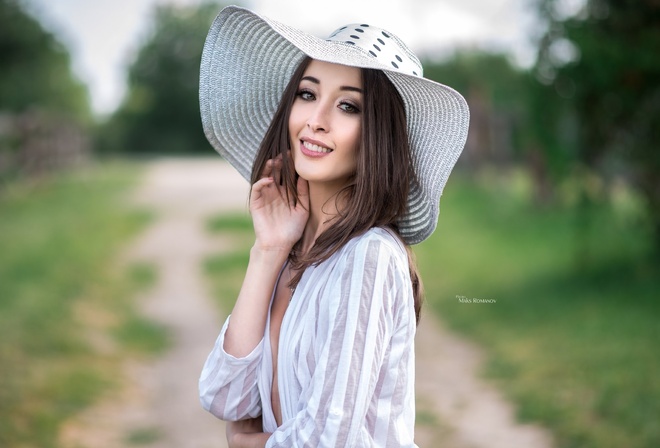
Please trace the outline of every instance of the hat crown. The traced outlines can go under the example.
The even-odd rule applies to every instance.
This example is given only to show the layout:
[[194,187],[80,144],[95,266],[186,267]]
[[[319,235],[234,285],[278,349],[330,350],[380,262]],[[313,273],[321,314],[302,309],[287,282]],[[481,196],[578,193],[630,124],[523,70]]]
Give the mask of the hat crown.
[[367,24],[348,24],[336,30],[325,40],[333,42],[339,42],[348,44],[360,49],[376,60],[389,70],[394,71],[413,76],[422,77],[423,73],[422,65],[418,59],[406,45],[397,37],[392,33],[377,27],[371,26]]

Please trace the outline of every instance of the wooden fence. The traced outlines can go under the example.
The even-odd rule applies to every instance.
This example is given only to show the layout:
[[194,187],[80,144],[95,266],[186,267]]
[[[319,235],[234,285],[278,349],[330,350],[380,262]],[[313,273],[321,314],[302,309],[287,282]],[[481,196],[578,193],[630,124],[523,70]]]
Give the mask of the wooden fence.
[[0,179],[11,177],[30,177],[43,175],[54,171],[83,165],[89,161],[91,149],[89,136],[83,129],[71,120],[63,116],[39,110],[31,110],[18,114],[0,113]]

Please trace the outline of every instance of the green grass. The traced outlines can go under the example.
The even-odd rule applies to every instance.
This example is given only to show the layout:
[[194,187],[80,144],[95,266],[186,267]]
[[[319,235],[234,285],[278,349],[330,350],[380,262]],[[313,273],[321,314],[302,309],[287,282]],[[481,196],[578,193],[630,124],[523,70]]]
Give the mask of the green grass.
[[127,446],[151,445],[157,442],[163,438],[163,434],[162,434],[160,429],[156,428],[141,428],[133,431],[126,437],[125,442]]
[[134,340],[145,333],[142,329],[147,328],[152,340],[162,339],[161,329],[153,329],[153,324],[141,321],[131,300],[137,290],[149,285],[148,268],[135,266],[125,273],[113,262],[118,250],[150,220],[149,213],[128,208],[125,201],[127,190],[134,185],[139,173],[138,166],[115,163],[55,176],[35,182],[16,182],[3,186],[0,199],[0,446],[56,446],[59,427],[65,420],[93,402],[100,392],[114,386],[118,357],[153,350],[156,343],[135,347]]
[[[572,207],[539,209],[531,205],[527,178],[514,172],[506,176],[489,176],[471,179],[454,174],[443,195],[438,229],[430,239],[414,247],[426,289],[425,313],[435,313],[457,331],[482,345],[488,358],[483,374],[492,379],[517,404],[519,420],[543,423],[554,434],[558,448],[652,448],[660,445],[660,355],[660,313],[658,269],[648,262],[648,236],[636,223],[640,209],[625,201],[613,208],[592,206],[587,215],[592,226],[588,233],[580,230],[583,220]],[[221,307],[230,311],[240,286],[248,260],[248,250],[252,235],[249,216],[236,216],[214,218],[208,227],[247,242],[242,249],[210,258],[205,265]],[[460,303],[460,298],[495,299],[495,303]],[[432,416],[420,414],[420,424],[432,424]]]
[[249,216],[244,213],[238,213],[236,214],[221,214],[210,218],[207,222],[207,230],[212,233],[219,232],[231,232],[239,235],[248,236],[253,235],[252,228],[252,222]]
[[422,410],[417,410],[416,413],[415,423],[418,425],[436,427],[439,425],[438,417],[434,414],[430,412]]
[[220,308],[227,313],[231,311],[241,286],[247,266],[249,257],[249,248],[254,239],[251,220],[247,214],[222,214],[210,219],[207,224],[207,229],[211,232],[225,233],[232,236],[233,247],[232,251],[215,255],[207,258],[204,267],[211,284],[213,295],[218,301]]
[[[137,313],[131,301],[124,303],[123,318],[120,323],[113,328],[112,334],[124,349],[136,353],[150,354],[154,355],[159,354],[169,347],[171,342],[170,335],[164,326],[148,319]],[[141,262],[130,265],[127,271],[127,275],[135,290],[144,290],[154,285],[157,279],[157,271],[153,264]]]
[[[624,210],[600,206],[589,209],[591,227],[588,233],[578,231],[580,219],[572,209],[533,209],[516,176],[505,181],[489,178],[487,183],[469,181],[456,175],[450,182],[441,203],[440,223],[435,234],[415,249],[427,291],[427,312],[434,311],[455,329],[480,343],[486,350],[489,360],[485,372],[518,403],[520,419],[541,422],[552,430],[561,448],[651,447],[660,446],[660,359],[657,348],[660,342],[660,304],[657,299],[660,288],[657,269],[647,262],[647,236],[637,227],[630,225],[633,217]],[[496,300],[495,303],[461,303],[460,297]]]

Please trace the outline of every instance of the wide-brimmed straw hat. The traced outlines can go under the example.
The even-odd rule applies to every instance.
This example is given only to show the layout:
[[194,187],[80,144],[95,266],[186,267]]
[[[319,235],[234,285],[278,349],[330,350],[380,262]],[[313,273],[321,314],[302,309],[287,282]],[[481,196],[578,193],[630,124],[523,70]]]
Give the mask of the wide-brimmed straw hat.
[[349,66],[382,70],[396,87],[405,104],[409,137],[417,183],[411,184],[406,215],[397,223],[402,237],[410,244],[416,244],[430,236],[437,226],[440,196],[450,173],[464,146],[468,131],[469,111],[464,98],[452,88],[424,78],[420,62],[404,43],[392,33],[363,23],[343,26],[325,40],[236,6],[223,8],[213,23],[206,40],[202,56],[200,80],[200,106],[204,131],[212,146],[249,181],[256,154],[291,76],[305,56],[315,59]]

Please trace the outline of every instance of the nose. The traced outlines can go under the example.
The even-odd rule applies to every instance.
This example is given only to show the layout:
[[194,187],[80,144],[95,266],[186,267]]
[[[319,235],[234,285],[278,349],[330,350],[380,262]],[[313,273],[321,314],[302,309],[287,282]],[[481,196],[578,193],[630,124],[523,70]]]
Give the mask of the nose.
[[312,131],[317,132],[327,132],[329,129],[329,113],[328,106],[319,101],[316,104],[309,116],[307,121],[307,125]]

